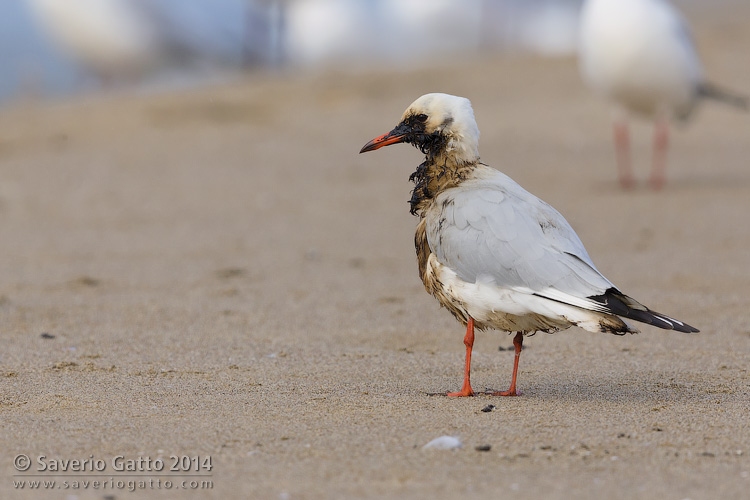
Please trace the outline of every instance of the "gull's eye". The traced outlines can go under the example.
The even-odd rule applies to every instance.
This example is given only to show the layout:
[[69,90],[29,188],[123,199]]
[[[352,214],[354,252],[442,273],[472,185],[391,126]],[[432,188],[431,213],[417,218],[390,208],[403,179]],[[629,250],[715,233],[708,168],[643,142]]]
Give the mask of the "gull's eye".
[[415,117],[417,121],[423,123],[427,121],[428,117],[426,114],[419,114],[415,116]]

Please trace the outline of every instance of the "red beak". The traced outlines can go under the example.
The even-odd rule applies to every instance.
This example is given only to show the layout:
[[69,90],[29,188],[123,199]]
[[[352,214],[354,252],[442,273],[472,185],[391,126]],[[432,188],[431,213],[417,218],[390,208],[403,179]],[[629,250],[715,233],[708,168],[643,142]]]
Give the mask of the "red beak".
[[404,127],[399,126],[393,130],[368,142],[368,143],[364,145],[359,154],[376,150],[382,147],[398,143],[404,142],[407,138],[409,131],[404,129]]

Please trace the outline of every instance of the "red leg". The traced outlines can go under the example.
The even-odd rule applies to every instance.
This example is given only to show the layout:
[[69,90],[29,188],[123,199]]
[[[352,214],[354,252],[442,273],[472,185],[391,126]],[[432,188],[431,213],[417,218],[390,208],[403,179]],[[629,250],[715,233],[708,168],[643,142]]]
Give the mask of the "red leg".
[[464,339],[464,343],[466,347],[466,351],[465,374],[462,389],[458,392],[452,393],[448,393],[447,396],[454,397],[461,397],[474,396],[474,392],[471,387],[470,382],[470,374],[471,354],[474,341],[474,322],[473,318],[469,317],[466,334]]
[[652,171],[650,181],[652,188],[657,190],[662,188],[665,182],[665,178],[667,151],[669,142],[669,126],[667,122],[660,119],[655,124],[654,128],[653,161]]
[[630,154],[630,144],[629,131],[627,121],[615,121],[613,130],[616,153],[616,159],[618,170],[619,181],[622,187],[626,189],[632,189],[635,185],[635,179],[632,170],[632,166]]
[[522,349],[523,337],[522,333],[518,332],[514,338],[513,342],[515,349],[515,355],[513,371],[511,384],[509,390],[501,392],[493,393],[490,395],[501,396],[516,396],[520,394],[516,390],[516,384],[517,376],[520,354]]

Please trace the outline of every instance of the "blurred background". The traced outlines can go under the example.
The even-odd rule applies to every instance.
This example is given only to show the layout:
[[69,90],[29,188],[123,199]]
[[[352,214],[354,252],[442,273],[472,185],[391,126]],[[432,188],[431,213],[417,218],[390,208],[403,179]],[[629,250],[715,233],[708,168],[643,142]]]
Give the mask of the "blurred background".
[[[368,65],[426,65],[447,57],[486,51],[530,51],[549,56],[574,55],[580,0],[312,0],[78,0],[74,5],[65,0],[3,0],[0,15],[0,103],[21,96],[57,96],[109,88],[141,88],[190,85],[229,79],[249,69],[266,68],[304,69],[330,67],[354,70]],[[676,0],[677,6],[705,10],[742,0]]]
[[[306,69],[324,67],[355,69],[375,64],[388,65],[426,64],[442,58],[486,51],[533,51],[549,56],[570,56],[575,51],[577,18],[581,0],[130,0],[77,0],[74,4],[66,0],[3,0],[0,12],[0,103],[21,96],[57,96],[107,88],[139,88],[202,83],[231,78],[248,69],[267,68]],[[742,0],[677,0],[678,8],[687,4],[699,9]]]

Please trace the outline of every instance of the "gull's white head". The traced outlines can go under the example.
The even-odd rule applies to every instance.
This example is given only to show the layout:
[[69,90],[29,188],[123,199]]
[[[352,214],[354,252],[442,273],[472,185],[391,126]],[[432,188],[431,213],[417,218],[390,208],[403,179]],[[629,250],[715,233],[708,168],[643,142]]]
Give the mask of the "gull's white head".
[[452,158],[458,163],[476,162],[479,158],[478,148],[479,132],[470,101],[464,98],[442,93],[431,93],[422,96],[413,102],[404,113],[398,125],[390,132],[370,141],[362,148],[361,152],[371,151],[387,145],[403,142],[414,144],[429,156],[442,156]]

